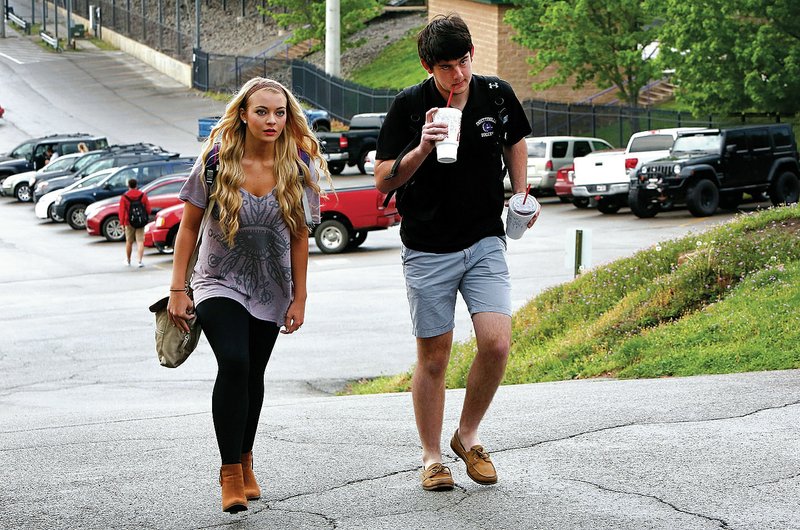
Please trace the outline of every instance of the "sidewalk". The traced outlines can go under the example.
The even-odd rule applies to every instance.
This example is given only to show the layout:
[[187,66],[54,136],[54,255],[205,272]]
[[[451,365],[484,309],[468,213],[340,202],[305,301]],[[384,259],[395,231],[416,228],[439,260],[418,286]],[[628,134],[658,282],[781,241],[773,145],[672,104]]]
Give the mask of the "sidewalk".
[[[210,415],[197,399],[207,390],[182,384],[140,388],[135,381],[128,388],[94,385],[62,391],[43,387],[5,392],[2,409],[0,517],[4,528],[208,528],[231,525],[235,528],[323,529],[520,529],[625,528],[701,529],[710,528],[779,529],[800,528],[800,370],[719,376],[633,381],[592,380],[502,387],[484,424],[483,439],[498,468],[500,483],[487,488],[468,480],[462,462],[455,461],[446,443],[456,426],[463,391],[449,391],[442,445],[458,486],[451,492],[424,492],[419,485],[419,451],[409,394],[295,399],[267,396],[254,454],[265,497],[251,503],[250,510],[234,516],[219,511],[218,462]],[[75,413],[77,404],[96,403],[95,407]]]

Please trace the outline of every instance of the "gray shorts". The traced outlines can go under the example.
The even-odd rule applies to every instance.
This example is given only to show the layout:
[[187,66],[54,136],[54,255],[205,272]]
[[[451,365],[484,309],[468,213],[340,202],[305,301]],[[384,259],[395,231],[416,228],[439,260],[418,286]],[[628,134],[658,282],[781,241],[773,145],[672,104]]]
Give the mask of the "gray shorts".
[[441,254],[422,252],[402,247],[402,259],[414,335],[419,338],[434,337],[451,331],[455,326],[455,315],[456,293],[460,291],[471,315],[484,312],[502,313],[511,317],[511,289],[509,273],[505,258],[506,244],[503,238],[492,236],[483,239],[463,251]]

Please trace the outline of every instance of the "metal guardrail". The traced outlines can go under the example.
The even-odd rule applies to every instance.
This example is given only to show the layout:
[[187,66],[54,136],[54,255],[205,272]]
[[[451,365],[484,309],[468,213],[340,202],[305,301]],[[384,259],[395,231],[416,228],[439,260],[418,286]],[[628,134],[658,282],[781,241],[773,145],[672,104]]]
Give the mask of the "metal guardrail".
[[54,37],[43,31],[39,35],[44,42],[52,47],[57,51],[62,51],[62,49],[59,45],[59,40]]
[[19,27],[24,31],[27,36],[31,34],[31,24],[25,20],[20,17],[16,15],[10,10],[7,14],[7,19]]

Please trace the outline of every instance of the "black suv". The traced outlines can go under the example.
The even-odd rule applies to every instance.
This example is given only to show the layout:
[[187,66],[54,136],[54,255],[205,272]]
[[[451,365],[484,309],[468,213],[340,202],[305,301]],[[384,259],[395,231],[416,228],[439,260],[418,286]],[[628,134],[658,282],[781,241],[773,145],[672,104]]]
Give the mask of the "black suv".
[[86,206],[96,201],[110,197],[122,195],[128,188],[127,183],[129,179],[136,178],[140,186],[147,184],[162,176],[190,170],[196,159],[184,157],[156,160],[125,166],[115,170],[95,186],[65,191],[56,199],[54,206],[55,218],[65,219],[72,228],[78,230],[84,229],[86,221],[85,210]]
[[791,126],[787,124],[775,124],[701,130],[682,133],[676,139],[669,157],[644,164],[634,175],[630,183],[629,205],[634,214],[641,218],[653,217],[660,211],[663,204],[685,203],[691,214],[697,217],[711,216],[719,207],[734,210],[742,200],[745,192],[756,197],[765,191],[774,205],[798,202],[800,191],[800,166],[796,141]]
[[30,183],[33,193],[33,201],[37,203],[43,195],[49,192],[64,188],[72,183],[100,170],[134,164],[151,160],[160,160],[179,157],[179,154],[165,151],[161,148],[152,144],[139,143],[137,144],[114,145],[103,149],[86,153],[73,168],[60,174],[56,173],[45,173],[37,172],[36,178]]
[[69,154],[78,152],[78,144],[83,143],[91,150],[106,148],[108,144],[106,137],[79,133],[73,134],[55,134],[26,141],[14,148],[0,163],[0,182],[9,176],[14,174],[41,169],[45,164],[47,147],[50,147],[60,155]]

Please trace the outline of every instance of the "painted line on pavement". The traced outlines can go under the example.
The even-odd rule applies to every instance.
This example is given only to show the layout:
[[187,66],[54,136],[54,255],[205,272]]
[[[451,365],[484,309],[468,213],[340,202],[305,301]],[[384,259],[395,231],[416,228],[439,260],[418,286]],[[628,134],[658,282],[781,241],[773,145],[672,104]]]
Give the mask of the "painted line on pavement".
[[0,51],[0,56],[4,57],[20,65],[25,64],[25,63],[18,60],[13,57],[10,56],[1,52]]

